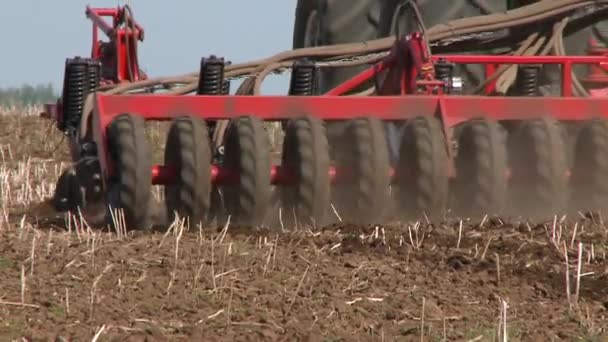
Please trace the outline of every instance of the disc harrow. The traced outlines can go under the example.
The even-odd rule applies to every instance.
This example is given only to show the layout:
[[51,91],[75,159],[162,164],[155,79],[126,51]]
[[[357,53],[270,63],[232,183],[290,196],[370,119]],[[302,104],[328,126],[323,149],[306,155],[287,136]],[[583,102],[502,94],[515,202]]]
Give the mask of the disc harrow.
[[[89,84],[114,88],[146,81],[146,76],[138,70],[135,46],[144,32],[125,9],[86,11],[96,27],[104,29],[118,49],[116,55],[98,54],[98,49],[86,63],[67,62],[64,96],[59,103],[47,106],[47,113],[58,122],[59,128],[71,134],[70,144],[75,166],[60,177],[56,198],[58,210],[69,211],[100,201],[110,209],[122,209],[128,228],[150,229],[155,208],[152,193],[153,185],[164,186],[164,205],[169,221],[185,217],[190,225],[208,226],[213,219],[228,218],[239,225],[256,226],[267,224],[278,214],[282,226],[315,227],[342,220],[362,224],[378,224],[393,220],[443,220],[448,214],[463,217],[519,215],[543,218],[576,210],[604,210],[608,203],[608,98],[596,91],[587,97],[573,97],[572,66],[579,64],[608,66],[608,53],[587,56],[431,55],[423,33],[416,32],[395,40],[389,52],[367,69],[324,94],[314,95],[315,64],[298,59],[293,65],[292,94],[282,96],[230,95],[228,63],[214,56],[202,60],[198,80],[189,79],[200,87],[195,96],[181,96],[171,91],[164,93],[122,93],[102,91]],[[446,66],[458,64],[484,64],[488,81],[482,95],[458,94],[457,75],[445,74]],[[151,148],[144,131],[147,121],[170,121],[163,165],[153,165]],[[562,66],[561,96],[540,97],[533,67],[551,65]],[[508,95],[496,93],[494,74],[502,64],[524,66]],[[284,136],[280,158],[272,158],[267,122],[281,122]],[[114,59],[125,68],[109,74],[87,72],[88,68]],[[337,142],[328,140],[326,122],[345,121],[345,128]],[[377,85],[372,95],[345,95],[372,79]],[[214,147],[213,137],[222,121],[227,121],[219,153]],[[111,29],[100,17],[112,15],[116,24],[125,23],[130,30]],[[390,159],[389,142],[399,141],[396,160]],[[607,81],[593,74],[594,85],[608,86]],[[387,131],[385,123],[396,123],[397,132]],[[88,160],[86,172],[73,171]],[[435,74],[441,68],[441,78]]]

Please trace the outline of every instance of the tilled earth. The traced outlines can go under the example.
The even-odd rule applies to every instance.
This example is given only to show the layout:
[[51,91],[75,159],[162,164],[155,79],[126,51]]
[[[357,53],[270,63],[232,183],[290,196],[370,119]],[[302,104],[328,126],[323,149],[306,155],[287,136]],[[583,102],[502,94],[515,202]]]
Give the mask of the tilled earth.
[[45,200],[52,191],[56,160],[65,160],[64,147],[54,150],[60,135],[49,137],[46,125],[38,119],[0,117],[0,144],[5,156],[0,161],[2,202],[0,225],[0,340],[108,340],[125,341],[196,340],[279,340],[346,341],[357,340],[494,341],[505,333],[510,341],[600,341],[608,339],[608,230],[600,218],[574,217],[535,224],[488,218],[481,222],[397,223],[381,226],[358,226],[346,224],[310,231],[256,230],[229,225],[188,232],[174,224],[166,234],[109,232],[89,229],[76,219],[68,220],[54,214]]

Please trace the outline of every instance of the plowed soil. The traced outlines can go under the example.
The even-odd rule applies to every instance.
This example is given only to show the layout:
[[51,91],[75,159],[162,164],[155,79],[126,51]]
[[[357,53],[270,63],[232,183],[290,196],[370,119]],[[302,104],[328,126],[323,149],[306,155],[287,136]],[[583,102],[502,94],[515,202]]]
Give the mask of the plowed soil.
[[47,201],[67,153],[60,135],[48,123],[36,117],[0,115],[0,340],[28,340],[75,341],[96,339],[100,341],[224,340],[347,341],[359,340],[438,341],[494,341],[507,335],[509,341],[600,341],[608,339],[608,230],[600,217],[559,217],[547,222],[508,222],[493,218],[475,222],[452,220],[441,222],[406,222],[375,226],[337,225],[315,230],[250,229],[228,225],[188,232],[174,224],[164,233],[128,233],[90,229],[78,219],[67,219],[53,211]]

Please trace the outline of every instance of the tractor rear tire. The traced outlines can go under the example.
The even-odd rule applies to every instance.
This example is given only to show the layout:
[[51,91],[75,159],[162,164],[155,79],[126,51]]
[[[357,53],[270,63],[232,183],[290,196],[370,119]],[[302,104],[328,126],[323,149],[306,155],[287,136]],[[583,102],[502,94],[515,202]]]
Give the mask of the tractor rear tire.
[[336,194],[338,211],[342,217],[350,222],[358,224],[371,224],[379,222],[385,216],[388,205],[390,180],[390,164],[387,143],[383,123],[378,119],[370,117],[365,117],[352,120],[347,126],[341,144],[336,165],[339,171],[347,171],[347,180],[332,187]]
[[210,204],[211,176],[211,151],[206,122],[193,117],[176,118],[171,125],[168,135],[164,158],[165,164],[174,166],[178,172],[175,183],[165,186],[165,203],[169,222],[173,222],[176,218],[176,214],[181,218],[186,218],[190,228],[207,223]]
[[112,121],[108,128],[108,144],[110,155],[114,164],[114,173],[109,182],[108,197],[110,210],[123,210],[127,229],[138,229],[149,230],[152,226],[150,209],[152,201],[152,177],[151,170],[152,166],[151,149],[145,138],[145,122],[143,118],[132,114],[121,114]]
[[570,207],[575,210],[587,211],[597,211],[604,214],[608,208],[608,121],[604,119],[593,119],[583,124],[578,134],[575,150],[571,181],[572,201]]
[[[376,39],[378,35],[380,10],[382,1],[376,0],[299,0],[297,4],[294,30],[293,49],[348,43],[362,42]],[[355,66],[357,67],[327,68],[319,71],[315,87],[319,94],[325,93],[367,68],[367,66]],[[327,135],[330,146],[330,155],[332,159],[336,158],[335,146],[339,143],[339,139],[344,133],[346,122],[326,122]],[[367,84],[352,91],[357,93],[374,84]]]
[[[297,4],[294,30],[293,49],[308,47],[360,42],[376,39],[378,34],[380,10],[382,1],[374,0],[299,0]],[[361,66],[359,67],[337,68],[329,68],[323,71],[321,75],[318,89],[323,93],[329,90],[368,67]]]
[[270,174],[271,170],[270,153],[270,144],[268,135],[261,120],[252,116],[244,116],[234,119],[230,122],[225,135],[225,155],[223,165],[230,170],[238,173],[238,181],[234,184],[222,186],[226,208],[232,222],[241,225],[256,227],[262,224],[267,210],[270,205]]
[[526,215],[534,219],[544,219],[564,213],[568,197],[567,190],[567,165],[565,155],[565,144],[562,130],[558,121],[550,118],[539,118],[521,122],[509,139],[509,160],[512,176],[511,201],[514,205],[514,213]]
[[449,179],[447,147],[441,122],[436,117],[422,116],[411,120],[406,123],[401,144],[400,155],[396,171],[398,185],[397,190],[398,212],[404,211],[406,218],[411,219],[417,219],[425,216],[430,219],[436,219],[441,218],[447,208]]
[[330,179],[329,175],[330,165],[328,144],[325,129],[321,121],[311,117],[290,120],[287,124],[282,155],[282,166],[294,173],[295,184],[284,185],[280,187],[283,221],[287,221],[287,226],[296,227],[302,225],[320,226],[324,223],[330,203]]

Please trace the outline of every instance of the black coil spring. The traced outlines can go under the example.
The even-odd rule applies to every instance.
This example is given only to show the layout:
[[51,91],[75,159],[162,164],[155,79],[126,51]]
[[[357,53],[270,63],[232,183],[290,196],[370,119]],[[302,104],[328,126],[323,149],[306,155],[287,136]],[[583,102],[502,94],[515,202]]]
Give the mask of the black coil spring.
[[521,65],[518,70],[517,81],[517,93],[521,96],[538,96],[539,79],[540,67],[532,65]]
[[222,93],[223,95],[227,95],[230,94],[231,84],[232,83],[228,80],[226,80],[223,82]]
[[295,61],[292,71],[292,76],[290,82],[290,87],[289,94],[293,96],[309,96],[315,94],[316,72],[316,68],[313,62],[306,60],[300,61]]
[[99,61],[89,60],[87,70],[87,74],[88,86],[87,90],[89,94],[96,91],[100,84],[101,74],[101,65]]
[[439,62],[434,65],[435,69],[435,76],[437,80],[442,80],[449,79],[452,77],[453,71],[454,66],[452,64],[444,62]]
[[222,95],[225,89],[224,78],[224,68],[225,64],[223,58],[219,58],[212,56],[209,58],[203,58],[201,61],[201,65],[198,88],[198,95]]
[[87,75],[87,65],[86,60],[78,58],[67,60],[65,74],[65,84],[63,110],[63,119],[60,125],[60,129],[65,130],[78,127],[89,85]]

